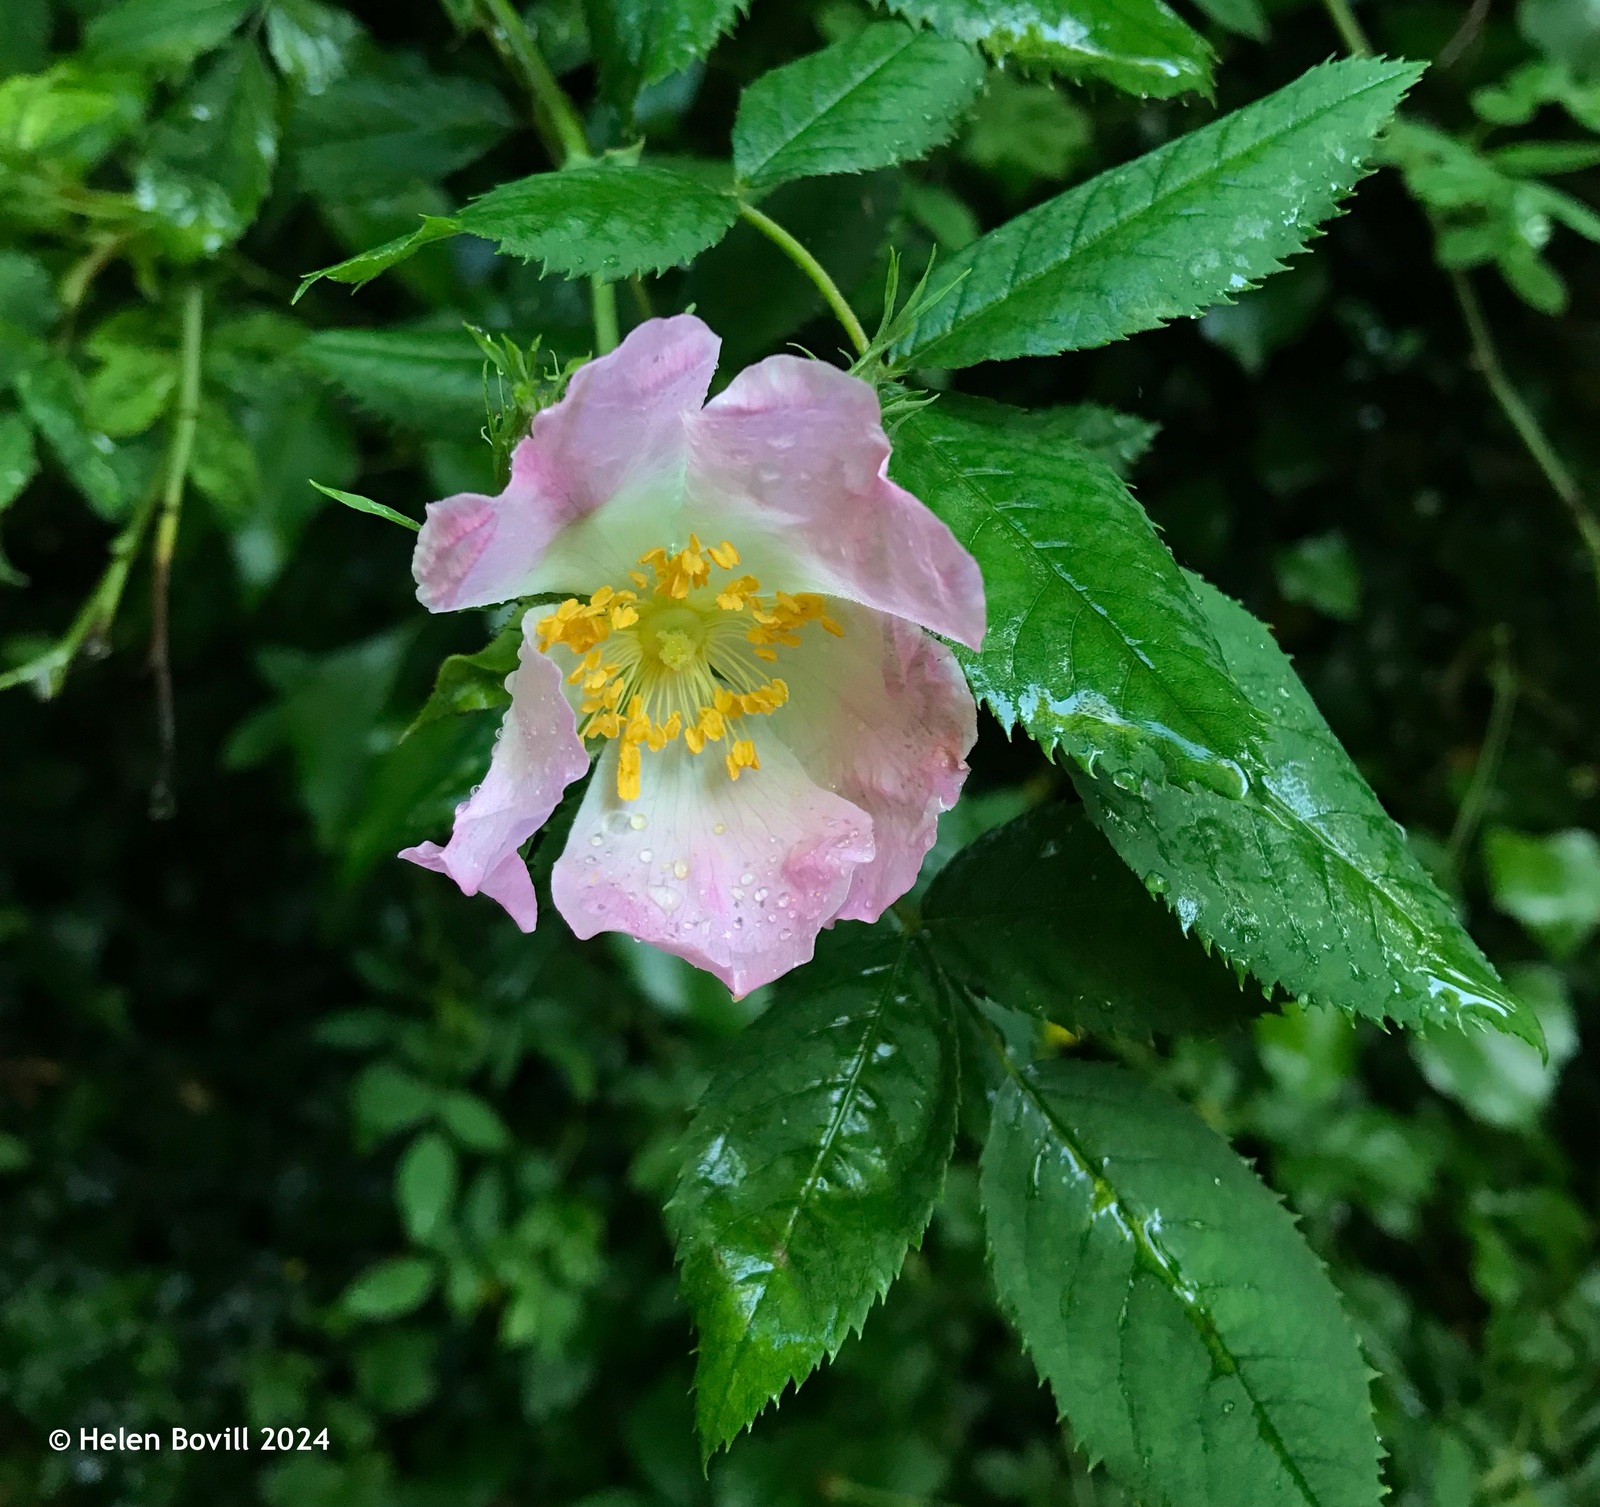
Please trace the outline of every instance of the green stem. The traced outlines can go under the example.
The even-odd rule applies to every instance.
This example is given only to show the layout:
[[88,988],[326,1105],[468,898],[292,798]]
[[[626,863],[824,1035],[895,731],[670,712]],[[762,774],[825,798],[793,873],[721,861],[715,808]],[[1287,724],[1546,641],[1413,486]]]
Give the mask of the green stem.
[[160,500],[160,490],[152,488],[111,544],[109,562],[101,578],[60,639],[32,659],[0,675],[0,691],[25,684],[32,685],[45,700],[57,695],[71,666],[78,654],[104,637],[115,618],[131,570]]
[[[481,0],[480,25],[502,59],[519,78],[530,99],[534,126],[553,161],[559,168],[591,159],[589,143],[577,112],[535,44],[526,25],[507,0]],[[613,285],[598,275],[590,279],[592,316],[597,354],[606,354],[615,349],[620,339],[616,294]]]
[[150,658],[156,681],[160,749],[157,775],[151,790],[151,815],[159,819],[172,815],[176,728],[169,640],[169,610],[171,567],[181,520],[185,487],[198,421],[200,399],[204,313],[204,293],[197,283],[186,288],[183,304],[180,382],[152,559],[152,632]]
[[533,105],[535,124],[553,160],[559,165],[590,157],[588,141],[576,111],[529,35],[526,25],[507,0],[480,0],[483,10],[482,25],[491,43],[521,80]]
[[1322,0],[1328,14],[1349,52],[1356,56],[1372,56],[1373,49],[1351,7],[1348,0]]
[[1470,337],[1474,360],[1496,401],[1549,485],[1569,514],[1587,552],[1597,591],[1600,597],[1600,522],[1586,503],[1578,483],[1546,435],[1540,423],[1506,373],[1479,300],[1467,276],[1459,269],[1451,269],[1449,276]]
[[781,225],[753,206],[741,205],[740,216],[767,237],[785,253],[816,286],[844,328],[858,355],[866,353],[869,343],[866,331],[841,291],[826,270],[805,246]]
[[1472,776],[1447,842],[1447,857],[1452,870],[1456,870],[1481,821],[1496,780],[1510,734],[1518,692],[1518,681],[1510,658],[1507,632],[1503,626],[1496,630],[1494,659],[1490,671],[1493,699],[1484,737]]

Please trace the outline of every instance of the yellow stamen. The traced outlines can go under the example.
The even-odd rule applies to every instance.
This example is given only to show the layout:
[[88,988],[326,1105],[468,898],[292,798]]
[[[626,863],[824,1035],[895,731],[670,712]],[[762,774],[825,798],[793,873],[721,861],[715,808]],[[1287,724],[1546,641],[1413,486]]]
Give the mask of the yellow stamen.
[[548,654],[558,646],[574,656],[565,681],[576,688],[581,737],[618,742],[617,792],[624,802],[640,798],[643,750],[659,753],[680,736],[690,756],[699,756],[710,743],[727,743],[723,764],[731,780],[761,767],[754,740],[734,732],[741,718],[773,715],[789,701],[789,685],[760,668],[802,642],[801,633],[811,623],[838,637],[844,630],[827,615],[825,598],[812,594],[762,596],[759,579],[744,574],[712,586],[712,571],[732,572],[741,562],[737,549],[727,539],[708,547],[690,533],[687,546],[670,553],[664,546],[648,551],[627,574],[633,588],[603,585],[585,601],[574,598],[561,602],[535,625],[539,649]]

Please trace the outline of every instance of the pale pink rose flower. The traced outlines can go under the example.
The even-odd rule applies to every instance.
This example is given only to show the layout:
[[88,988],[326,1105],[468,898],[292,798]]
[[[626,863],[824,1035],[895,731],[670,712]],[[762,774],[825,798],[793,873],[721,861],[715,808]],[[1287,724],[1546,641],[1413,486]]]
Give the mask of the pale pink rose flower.
[[873,387],[823,362],[780,354],[748,369],[706,404],[720,342],[700,320],[688,315],[648,322],[575,374],[562,401],[536,416],[499,497],[462,494],[431,504],[413,558],[419,598],[433,612],[478,607],[551,592],[566,600],[526,612],[519,668],[506,682],[513,698],[484,783],[459,808],[448,844],[424,843],[400,855],[497,899],[524,931],[536,922],[535,892],[519,850],[598,755],[598,766],[552,878],[553,901],[578,937],[620,930],[704,967],[741,995],[810,959],[820,929],[842,919],[874,921],[913,885],[940,815],[958,799],[976,732],[975,704],[951,653],[931,632],[978,648],[986,622],[978,564],[920,501],[887,478],[889,447]]

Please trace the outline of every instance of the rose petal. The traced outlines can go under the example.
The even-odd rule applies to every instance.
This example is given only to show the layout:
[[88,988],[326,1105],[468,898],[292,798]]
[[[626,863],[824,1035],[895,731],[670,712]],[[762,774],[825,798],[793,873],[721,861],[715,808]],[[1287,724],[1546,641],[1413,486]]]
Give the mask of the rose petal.
[[[429,505],[412,562],[421,603],[436,612],[497,603],[546,588],[540,566],[556,537],[613,501],[650,494],[677,508],[686,449],[685,418],[701,408],[714,371],[720,342],[700,319],[682,315],[641,324],[611,353],[579,368],[561,401],[535,417],[529,435],[515,447],[508,487],[495,498],[466,492]],[[608,550],[584,572],[582,559],[563,558],[556,567],[561,574],[593,575],[595,587],[636,563],[638,549],[621,557]]]
[[976,705],[950,649],[902,620],[840,603],[834,612],[846,634],[837,639],[807,627],[800,648],[786,649],[776,671],[789,686],[789,702],[772,717],[772,736],[784,740],[816,783],[836,792],[873,818],[874,860],[857,868],[837,918],[873,921],[914,885],[923,859],[937,836],[937,817],[957,802],[969,769],[964,760],[976,741]]
[[762,585],[829,594],[897,615],[977,649],[986,626],[983,584],[978,565],[941,520],[887,477],[888,446],[876,393],[867,383],[823,362],[780,354],[746,369],[689,424],[691,438],[687,486],[688,509],[740,516],[727,530],[753,567],[757,560],[753,536],[764,535],[765,555],[785,562],[784,577]]
[[718,977],[739,996],[810,960],[819,930],[831,922],[850,888],[850,873],[874,853],[870,820],[856,806],[814,785],[787,751],[770,740],[759,745],[762,768],[728,779],[717,744],[695,759],[680,741],[643,757],[641,794],[627,803],[616,796],[616,745],[602,758],[552,879],[553,901],[576,935],[585,939],[605,930],[619,930],[684,958]]
[[562,694],[561,670],[535,647],[531,612],[526,619],[518,667],[506,681],[513,695],[484,782],[457,809],[452,835],[444,847],[428,841],[400,853],[400,857],[450,876],[465,894],[485,893],[502,904],[523,931],[532,931],[538,913],[532,882],[518,850],[551,815],[567,785],[584,775],[590,759],[576,731],[574,712]]

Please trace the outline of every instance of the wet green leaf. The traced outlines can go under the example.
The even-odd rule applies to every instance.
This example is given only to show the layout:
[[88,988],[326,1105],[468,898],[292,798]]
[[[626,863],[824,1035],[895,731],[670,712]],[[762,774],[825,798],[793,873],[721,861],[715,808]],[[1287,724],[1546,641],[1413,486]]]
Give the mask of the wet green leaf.
[[1008,729],[1020,725],[1049,752],[1060,748],[1084,764],[1117,773],[1202,781],[1225,791],[1243,788],[1239,768],[1260,718],[1230,677],[1205,616],[1146,515],[1111,469],[1066,437],[1058,420],[1037,420],[998,405],[947,399],[910,416],[896,430],[892,473],[950,526],[983,567],[989,624],[981,652],[955,650],[973,688]]
[[890,23],[871,26],[853,37],[764,75],[743,92],[732,136],[735,171],[756,195],[790,179],[865,171],[920,157],[950,138],[983,82],[983,65],[971,48],[933,33]]
[[304,276],[294,296],[297,303],[311,285],[323,278],[360,287],[411,256],[424,246],[460,234],[461,227],[453,217],[423,215],[421,225],[414,231],[339,263]]
[[361,26],[347,11],[312,0],[272,0],[266,15],[266,37],[269,51],[277,68],[305,94],[320,94],[348,71],[356,44],[361,35]]
[[748,0],[588,0],[589,29],[605,92],[616,103],[629,110],[641,88],[681,70],[705,54],[748,6]]
[[218,56],[177,99],[155,127],[135,175],[135,197],[143,208],[163,225],[167,242],[174,254],[186,260],[212,255],[236,241],[253,221],[269,189],[277,156],[276,87],[254,42],[237,44]]
[[923,906],[923,923],[939,961],[956,979],[1010,1009],[1025,1010],[1074,1030],[1108,1031],[1137,1036],[1154,1031],[1199,1034],[1224,1031],[1259,1010],[1224,963],[1207,956],[1127,869],[1078,807],[1056,804],[1035,809],[980,838],[954,858],[935,881]]
[[740,1040],[704,1095],[684,1143],[681,1180],[667,1210],[681,1268],[681,1285],[700,1331],[695,1402],[704,1453],[726,1445],[793,1381],[798,1384],[856,1330],[896,1277],[909,1245],[920,1240],[941,1186],[956,1127],[957,1056],[947,997],[922,969],[911,940],[879,933],[845,947],[795,978]]
[[966,42],[980,44],[992,57],[1052,68],[1078,76],[1097,77],[1133,93],[1166,97],[1190,90],[1210,91],[1212,54],[1206,42],[1161,0],[1018,0],[999,7],[985,0],[886,0],[890,8],[909,19]]
[[649,164],[632,165],[606,158],[561,171],[540,174],[505,184],[469,205],[457,218],[461,229],[497,242],[504,253],[543,263],[546,269],[570,277],[596,275],[617,279],[644,272],[657,272],[690,260],[720,240],[738,217],[735,199],[685,172]]
[[1193,315],[1281,269],[1358,180],[1376,134],[1420,72],[1420,65],[1348,59],[1316,67],[1274,94],[1071,190],[1009,221],[948,261],[935,286],[956,288],[933,305],[896,352],[919,365],[941,367],[1091,348],[1179,317]]
[[362,495],[328,487],[313,480],[311,484],[318,491],[352,509],[382,518],[414,532],[420,532],[421,524],[416,520]]
[[1439,1026],[1410,1038],[1411,1053],[1430,1085],[1458,1102],[1473,1118],[1495,1126],[1532,1130],[1553,1093],[1561,1073],[1578,1049],[1576,1024],[1565,982],[1558,970],[1544,965],[1524,965],[1507,970],[1507,986],[1529,1005],[1539,1020],[1547,1048],[1544,1054],[1522,1041],[1496,1032]]
[[85,413],[85,395],[80,378],[67,362],[59,358],[51,358],[18,374],[15,384],[18,399],[37,433],[44,439],[72,483],[101,518],[114,519],[124,512],[130,500],[125,479],[113,463],[116,447],[112,439],[90,428]]
[[1143,786],[1123,791],[1106,780],[1075,778],[1091,814],[1127,863],[1174,908],[1184,925],[1261,979],[1313,1003],[1405,1025],[1474,1021],[1540,1043],[1538,1021],[1500,981],[1333,734],[1265,627],[1220,592],[1190,577],[1230,671],[1268,725],[1258,753],[1245,763],[1251,786],[1244,799],[1226,799],[1204,789]]
[[1081,1447],[1144,1503],[1186,1507],[1379,1507],[1378,1445],[1360,1344],[1329,1277],[1278,1200],[1195,1114],[1119,1067],[1066,1061],[1034,1066],[1001,1089],[982,1163],[982,1188],[995,1281],[1002,1299]]

